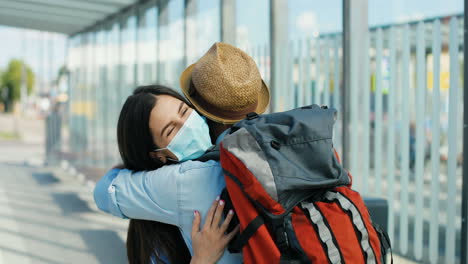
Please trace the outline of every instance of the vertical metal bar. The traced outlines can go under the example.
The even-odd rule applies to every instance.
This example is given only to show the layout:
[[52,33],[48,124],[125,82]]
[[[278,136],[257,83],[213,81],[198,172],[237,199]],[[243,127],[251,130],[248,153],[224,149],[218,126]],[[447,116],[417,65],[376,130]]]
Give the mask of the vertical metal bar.
[[[340,67],[339,40],[340,35],[335,35],[334,40],[334,75],[333,106],[337,109],[339,114],[338,117],[338,121],[342,116],[340,105],[340,72],[341,68]],[[341,150],[342,147],[341,128],[337,123],[334,128],[334,140],[335,148],[339,148]]]
[[297,43],[297,75],[298,79],[297,86],[297,90],[295,95],[297,99],[296,98],[297,105],[294,107],[299,107],[304,105],[303,100],[304,99],[303,90],[304,77],[303,68],[303,49],[302,40],[298,40]]
[[324,78],[323,97],[323,104],[329,106],[330,104],[330,54],[329,41],[329,37],[325,37],[324,40],[324,56],[325,54],[324,61]]
[[400,250],[402,254],[406,254],[408,251],[408,210],[409,198],[408,194],[409,174],[409,136],[410,138],[409,129],[409,97],[405,95],[409,92],[410,77],[409,76],[410,50],[409,25],[407,24],[403,26],[403,43],[402,48],[403,48],[402,91],[402,115],[401,138],[402,145],[401,152],[402,159],[401,162],[401,177],[400,188],[401,192],[400,205]]
[[322,103],[321,96],[321,49],[321,42],[320,37],[319,35],[316,39],[316,44],[315,42],[316,48],[316,59],[315,57],[316,65],[315,63],[316,67],[315,85],[313,93],[313,103],[317,104],[321,104]]
[[[188,66],[188,62],[189,50],[188,45],[196,45],[196,43],[188,43],[189,36],[191,27],[189,26],[197,23],[192,19],[195,15],[197,11],[197,2],[193,0],[184,0],[183,9],[183,32],[184,36],[183,47],[183,56],[182,63],[184,67]],[[196,28],[196,26],[195,26],[191,28]],[[221,15],[223,15],[222,12]],[[222,28],[221,31],[222,33]]]
[[[468,159],[463,157],[463,169],[462,196],[462,216],[461,239],[461,264],[468,264]],[[463,106],[464,112],[463,123],[463,153],[468,153],[468,102],[468,82],[464,78],[463,87],[464,92],[463,97]],[[468,44],[468,12],[464,11],[464,45]],[[468,52],[465,47],[463,56],[464,62],[468,61]],[[464,68],[464,77],[468,76],[468,68],[465,63]],[[468,7],[468,0],[464,0],[464,8]]]
[[359,160],[357,153],[359,135],[359,131],[355,129],[350,129],[350,124],[356,125],[359,121],[359,116],[357,111],[359,102],[359,86],[362,81],[362,68],[360,64],[366,51],[363,47],[363,42],[368,34],[368,0],[356,0],[352,1],[343,1],[343,19],[344,39],[343,50],[344,58],[343,71],[344,77],[342,97],[343,101],[342,106],[344,115],[343,120],[343,164],[345,168],[349,168],[356,173],[360,173],[354,170]]
[[351,43],[350,39],[352,34],[352,24],[351,26],[352,13],[350,9],[351,5],[350,1],[344,0],[342,1],[343,9],[343,62],[342,68],[343,72],[343,84],[341,88],[342,90],[341,94],[342,96],[341,100],[342,112],[342,160],[344,168],[349,168],[350,162],[350,156],[347,152],[350,146],[350,134],[348,133],[348,129],[350,120],[349,105],[347,98],[348,98],[350,85],[349,83],[351,79],[350,71],[351,61]]
[[440,156],[439,152],[440,146],[440,64],[441,42],[441,37],[440,20],[437,19],[433,24],[433,41],[432,45],[433,63],[433,77],[432,100],[432,130],[431,159],[432,170],[431,191],[431,212],[429,250],[431,263],[434,264],[438,263],[439,253],[438,254],[439,224],[439,200],[440,168]]
[[[416,153],[415,174],[416,190],[424,190],[423,182],[424,178],[425,140],[426,140],[424,128],[425,124],[425,95],[426,89],[425,80],[426,74],[425,51],[425,43],[424,24],[421,20],[417,26],[417,43],[416,52],[417,60],[416,67],[417,79],[416,102]],[[421,260],[423,253],[423,228],[423,205],[424,191],[415,192],[416,199],[415,226],[414,232],[415,248],[415,256],[417,260]]]
[[458,25],[456,17],[452,17],[450,23],[450,37],[449,46],[450,68],[450,79],[449,102],[449,116],[448,139],[448,159],[447,163],[448,169],[448,192],[447,205],[446,240],[446,263],[455,263],[455,256],[456,212],[456,181],[457,157],[458,153],[457,148],[457,144],[458,140],[457,135],[458,104],[459,84],[459,68],[458,55],[459,49],[458,34]]
[[383,95],[382,68],[383,42],[383,35],[382,28],[378,28],[376,32],[376,60],[375,67],[376,85],[376,89],[374,93],[375,103],[375,107],[374,122],[375,126],[374,135],[374,154],[373,152],[374,159],[375,181],[375,189],[376,194],[381,194],[382,176],[382,134],[383,111],[382,100]]
[[289,110],[295,107],[295,98],[297,90],[296,89],[294,77],[295,61],[296,56],[294,42],[290,40],[289,47],[289,64],[288,62],[289,68],[288,72],[289,80],[288,78],[289,84],[287,87],[290,87],[291,90],[287,93],[285,97],[287,98],[286,102],[287,102],[286,106],[286,110]]
[[[271,49],[270,56],[272,65],[271,76],[271,90],[274,97],[272,104],[272,109],[279,111],[284,110],[283,103],[285,99],[283,95],[287,93],[285,86],[289,88],[287,80],[287,73],[286,69],[288,60],[288,13],[283,11],[288,9],[288,0],[270,0],[270,39]],[[231,0],[235,5],[235,0]]]
[[311,67],[312,63],[311,54],[311,48],[312,48],[310,39],[307,39],[305,45],[306,45],[305,62],[305,93],[304,91],[305,97],[305,104],[308,105],[312,104],[312,88],[311,83],[312,85]]
[[340,110],[340,106],[339,102],[340,98],[340,78],[339,80],[340,72],[340,64],[339,43],[339,34],[334,37],[334,69],[333,73],[334,78],[333,95],[333,107],[337,109],[338,111]]
[[267,54],[265,54],[267,61],[267,84],[270,88],[272,78],[271,75],[272,64],[271,57],[271,47],[268,43],[265,52]]
[[268,72],[268,68],[269,66],[267,62],[268,62],[267,57],[268,59],[268,44],[263,45],[262,54],[263,69],[262,73],[263,75],[263,79],[266,85],[268,86],[269,84]]
[[257,65],[259,65],[258,60],[258,55],[257,51],[258,51],[256,46],[253,46],[253,43],[252,46],[250,46],[248,54],[252,55],[251,56],[254,60]]
[[396,83],[396,73],[397,75],[396,63],[395,31],[394,27],[389,28],[389,42],[390,64],[390,76],[388,94],[388,202],[389,206],[388,223],[388,232],[391,242],[394,238],[394,211],[395,189],[395,135],[396,131],[395,112]]
[[[220,0],[220,4],[221,8],[220,7],[221,17],[221,28],[220,26],[221,34],[221,38],[223,42],[228,43],[232,45],[236,45],[236,0]],[[271,8],[273,9],[273,5],[274,4],[270,4]],[[271,10],[271,14],[274,14],[273,10]],[[270,18],[274,19],[271,15]],[[274,30],[273,27],[272,25],[272,30]],[[270,24],[273,25],[273,23]]]
[[[144,75],[142,74],[143,70],[143,66],[141,64],[140,66],[141,60],[141,54],[139,50],[140,50],[138,46],[140,41],[144,40],[140,31],[141,19],[145,18],[144,17],[144,11],[140,8],[135,8],[136,23],[135,36],[135,43],[134,47],[135,53],[135,68],[134,72],[135,72],[134,80],[135,84],[134,86],[136,86],[144,81],[146,81],[144,77],[140,78],[140,77]],[[186,40],[184,43],[184,50],[186,54]],[[187,32],[186,30],[183,32]],[[185,22],[184,25],[185,27]]]
[[369,54],[370,50],[370,34],[365,39],[364,47],[367,52],[365,53],[363,63],[363,83],[362,114],[362,128],[363,126],[362,133],[362,177],[360,181],[361,183],[361,191],[364,195],[368,193],[368,185],[370,161],[370,96],[370,58]]
[[[156,49],[155,74],[155,82],[161,82],[161,78],[160,74],[161,62],[160,50],[161,42],[161,34],[160,30],[161,26],[161,20],[160,15],[161,11],[161,7],[158,0],[152,0],[155,1],[156,11],[154,15],[155,15],[156,27],[155,26],[156,39],[155,44],[156,44],[154,48]],[[222,9],[223,11],[224,5],[222,1],[221,12],[221,20],[223,24],[222,24],[220,28],[221,32],[221,38],[223,38],[223,32],[224,23]]]
[[260,44],[259,43],[256,49],[257,49],[257,66],[262,77],[263,77],[263,54],[262,45]]
[[46,36],[48,36],[48,51],[49,55],[48,62],[48,84],[49,92],[52,92],[53,84],[52,86],[53,72],[53,60],[54,62],[53,56],[54,46],[53,35],[54,34],[50,33]]
[[21,48],[22,52],[21,77],[20,95],[21,107],[21,114],[24,115],[25,113],[26,104],[27,90],[27,84],[26,63],[26,59],[27,55],[26,50],[27,52],[26,45],[27,36],[26,38],[27,31],[24,28],[22,31],[21,29]]
[[262,54],[261,52],[263,66],[262,73],[262,77],[266,85],[269,86],[268,81],[268,75],[267,77],[268,71],[268,61],[267,59],[268,55],[267,51],[268,47],[268,44],[264,44],[262,48]]
[[262,56],[263,54],[262,49],[262,45],[260,44],[259,43],[256,49],[257,51],[256,57],[257,55],[257,63],[259,70],[259,71],[262,75],[263,71],[263,65]]

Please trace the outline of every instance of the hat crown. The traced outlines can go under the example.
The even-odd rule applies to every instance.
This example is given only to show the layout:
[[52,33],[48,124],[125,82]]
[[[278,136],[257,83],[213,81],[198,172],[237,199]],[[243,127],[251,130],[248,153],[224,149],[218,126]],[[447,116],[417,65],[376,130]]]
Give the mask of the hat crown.
[[215,43],[207,52],[195,65],[192,74],[192,81],[197,91],[206,101],[214,106],[231,111],[241,111],[246,108],[258,103],[259,97],[262,87],[262,81],[260,73],[253,59],[243,51],[226,43]]

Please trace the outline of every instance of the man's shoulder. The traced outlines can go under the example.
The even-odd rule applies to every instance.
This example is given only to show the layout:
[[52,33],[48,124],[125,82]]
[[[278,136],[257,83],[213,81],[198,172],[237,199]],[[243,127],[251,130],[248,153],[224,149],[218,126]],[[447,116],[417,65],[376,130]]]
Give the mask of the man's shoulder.
[[182,174],[189,173],[198,171],[215,170],[220,170],[221,168],[219,161],[217,161],[211,160],[202,162],[200,161],[195,161],[189,160],[191,161],[187,161],[180,164],[180,173],[184,173]]
[[202,162],[189,160],[181,163],[166,165],[156,170],[152,171],[133,171],[126,169],[114,169],[108,172],[108,176],[111,175],[114,177],[118,174],[119,178],[130,176],[134,176],[142,174],[146,176],[161,175],[169,175],[174,176],[174,174],[188,174],[195,173],[198,171],[203,172],[211,170],[221,170],[221,166],[219,161],[210,160]]

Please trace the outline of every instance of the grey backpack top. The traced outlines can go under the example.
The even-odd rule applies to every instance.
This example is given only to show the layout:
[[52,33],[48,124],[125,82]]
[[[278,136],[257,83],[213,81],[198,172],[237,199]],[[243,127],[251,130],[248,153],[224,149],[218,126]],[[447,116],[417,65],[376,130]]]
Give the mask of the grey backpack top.
[[[322,190],[348,184],[350,180],[347,172],[341,165],[335,155],[332,142],[333,128],[337,111],[334,109],[322,108],[316,105],[312,105],[288,111],[263,115],[249,114],[247,118],[235,124],[222,142],[223,147],[242,160],[244,164],[256,177],[260,181],[271,197],[287,208],[292,206],[300,200],[314,193],[310,190]],[[215,159],[217,150],[207,153],[204,159]]]

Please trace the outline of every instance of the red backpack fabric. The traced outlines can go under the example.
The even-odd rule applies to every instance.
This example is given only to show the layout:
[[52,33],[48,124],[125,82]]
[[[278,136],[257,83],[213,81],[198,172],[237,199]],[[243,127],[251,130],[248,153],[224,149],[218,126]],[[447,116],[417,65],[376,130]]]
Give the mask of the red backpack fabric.
[[341,167],[339,158],[332,145],[331,138],[336,111],[315,106],[285,112],[259,116],[253,115],[235,125],[221,143],[219,152],[221,164],[224,172],[229,199],[228,203],[235,209],[242,231],[230,245],[230,252],[242,251],[245,263],[265,264],[280,263],[383,263],[387,246],[382,243],[383,232],[373,226],[371,218],[364,202],[359,193],[352,190],[351,175]]

